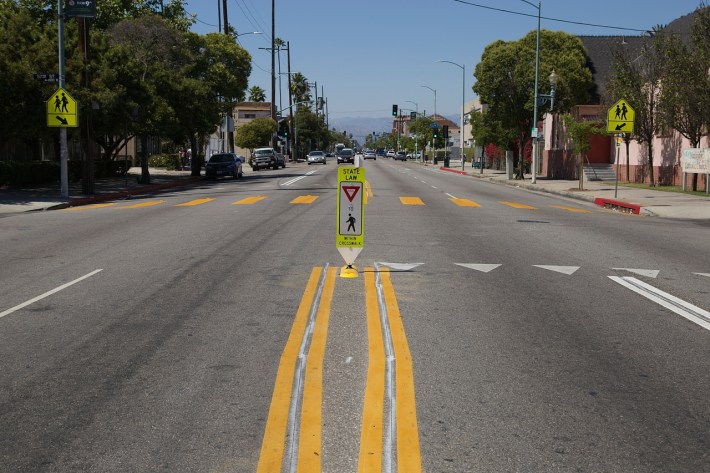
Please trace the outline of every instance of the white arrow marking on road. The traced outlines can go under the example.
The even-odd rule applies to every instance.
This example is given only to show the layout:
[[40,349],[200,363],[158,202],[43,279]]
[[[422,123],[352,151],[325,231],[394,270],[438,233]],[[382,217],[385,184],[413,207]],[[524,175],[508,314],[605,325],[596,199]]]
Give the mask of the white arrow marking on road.
[[656,278],[660,271],[658,270],[639,269],[625,268],[612,268],[613,270],[618,271],[625,271],[629,272],[643,276],[652,278]]
[[475,264],[459,263],[455,263],[455,264],[466,268],[475,270],[480,272],[487,273],[503,265],[501,264]]
[[425,263],[395,263],[379,262],[380,265],[383,265],[395,270],[402,271],[408,271],[417,267]]
[[581,267],[575,266],[560,266],[538,265],[532,265],[539,268],[556,272],[568,275],[571,275]]
[[693,274],[702,276],[706,277],[710,277],[710,273],[693,273]]

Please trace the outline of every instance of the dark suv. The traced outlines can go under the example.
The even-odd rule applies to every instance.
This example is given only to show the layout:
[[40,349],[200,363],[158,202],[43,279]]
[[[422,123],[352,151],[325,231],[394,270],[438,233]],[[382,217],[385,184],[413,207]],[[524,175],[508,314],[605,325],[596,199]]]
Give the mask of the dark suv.
[[267,168],[272,167],[275,171],[279,166],[285,168],[286,166],[284,156],[277,152],[272,148],[259,148],[255,149],[249,161],[249,165],[256,171],[262,168]]
[[205,174],[208,179],[215,179],[219,176],[230,176],[234,179],[242,177],[242,161],[235,153],[221,153],[212,155],[209,160],[205,165]]
[[337,162],[338,164],[343,163],[354,163],[354,155],[355,155],[353,150],[349,148],[345,148],[338,152],[337,155]]

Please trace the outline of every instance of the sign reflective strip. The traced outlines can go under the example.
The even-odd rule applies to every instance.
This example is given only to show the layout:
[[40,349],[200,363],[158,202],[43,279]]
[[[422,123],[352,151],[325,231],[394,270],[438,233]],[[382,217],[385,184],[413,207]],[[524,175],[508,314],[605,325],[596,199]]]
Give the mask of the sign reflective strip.
[[280,472],[283,460],[287,425],[292,393],[296,361],[310,312],[315,296],[322,271],[322,267],[315,267],[312,271],[295,317],[289,337],[281,357],[277,373],[258,464],[257,473],[267,473]]
[[479,207],[481,206],[477,203],[468,199],[454,198],[450,198],[449,200],[459,206],[466,207]]
[[248,197],[232,203],[235,205],[248,205],[256,203],[267,198],[266,196],[254,196],[252,197]]
[[378,473],[382,472],[384,398],[385,384],[385,354],[380,321],[380,314],[373,268],[366,268],[364,274],[366,301],[366,310],[368,337],[368,367],[364,401],[358,465],[358,473]]
[[213,198],[205,198],[201,199],[198,199],[190,201],[185,203],[175,205],[178,206],[183,207],[200,205],[206,203],[210,202],[216,199]]
[[63,210],[74,211],[78,211],[94,209],[103,208],[113,206],[116,204],[114,203],[106,203],[102,204],[96,204],[85,206],[68,208]]
[[300,196],[294,199],[289,203],[293,204],[310,204],[317,200],[319,196],[305,195],[307,196]]
[[523,204],[512,202],[500,201],[499,203],[515,208],[521,209],[532,210],[537,210],[537,208]]
[[132,209],[146,207],[162,204],[166,202],[165,200],[161,200],[157,201],[151,201],[127,206],[119,207],[121,209]]
[[412,359],[394,290],[391,281],[389,271],[381,271],[383,289],[395,353],[396,365],[396,390],[397,444],[397,472],[422,473],[421,456],[417,419],[413,369]]
[[410,205],[423,206],[425,205],[423,201],[418,197],[399,197],[400,200],[402,204],[406,205]]
[[300,438],[297,473],[321,473],[322,447],[322,373],[326,344],[331,305],[338,268],[333,267],[327,270],[327,276],[316,319],[315,326],[307,356],[306,370],[302,402]]
[[591,211],[583,209],[575,208],[570,207],[553,205],[552,208],[555,208],[572,212],[579,213],[591,213]]

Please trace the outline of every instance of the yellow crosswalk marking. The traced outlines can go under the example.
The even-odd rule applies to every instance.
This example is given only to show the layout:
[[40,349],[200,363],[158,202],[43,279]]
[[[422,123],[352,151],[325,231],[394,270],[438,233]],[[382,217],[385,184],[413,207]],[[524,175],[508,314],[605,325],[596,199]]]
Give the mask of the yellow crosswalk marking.
[[317,200],[319,196],[305,195],[307,196],[300,196],[294,199],[289,203],[293,204],[310,204]]
[[582,209],[570,207],[553,205],[550,207],[572,212],[579,213],[591,213],[591,211],[589,210]]
[[252,197],[248,197],[232,203],[235,205],[248,205],[256,203],[267,198],[266,196],[254,196]]
[[206,203],[210,202],[216,199],[212,198],[204,198],[202,199],[198,199],[187,202],[185,203],[175,205],[177,206],[184,207],[200,205]]
[[527,205],[514,202],[512,202],[500,201],[499,203],[515,208],[521,209],[532,210],[537,210],[537,208]]
[[74,207],[66,209],[64,210],[74,211],[78,211],[94,209],[103,208],[113,206],[116,204],[114,203],[104,203],[102,204],[95,204],[86,206]]
[[132,209],[146,207],[163,204],[167,201],[163,200],[159,200],[157,201],[150,201],[131,205],[127,206],[119,207],[121,209]]
[[449,200],[459,206],[466,207],[480,207],[480,204],[477,203],[468,199],[456,198],[450,198]]
[[418,197],[399,197],[400,200],[403,205],[410,205],[423,206],[425,205],[423,201]]

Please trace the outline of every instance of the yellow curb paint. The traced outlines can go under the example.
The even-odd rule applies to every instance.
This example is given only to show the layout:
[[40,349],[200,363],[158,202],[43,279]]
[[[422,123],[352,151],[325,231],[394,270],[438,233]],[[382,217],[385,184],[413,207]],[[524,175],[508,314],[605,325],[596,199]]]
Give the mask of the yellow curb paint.
[[302,403],[297,473],[320,473],[322,465],[322,377],[323,361],[325,352],[330,312],[337,273],[337,268],[328,268],[324,287],[317,313],[306,364]]
[[161,200],[157,201],[150,201],[132,205],[120,207],[117,208],[124,209],[133,209],[137,208],[148,207],[162,204],[166,202],[165,200]]
[[577,208],[562,206],[553,205],[550,207],[563,210],[576,213],[591,213],[591,211]]
[[358,473],[380,473],[382,469],[383,427],[385,379],[385,354],[380,323],[380,314],[375,283],[375,274],[373,268],[366,268],[364,272],[366,300],[366,310],[368,337],[368,368],[364,401],[358,465]]
[[422,472],[420,445],[416,411],[416,405],[414,384],[413,365],[411,356],[395,293],[390,278],[389,270],[382,270],[381,275],[384,296],[388,314],[396,362],[396,387],[397,459],[398,463],[397,472],[418,473]]
[[499,203],[515,208],[520,209],[533,210],[537,210],[537,208],[527,205],[514,202],[512,202],[500,201]]
[[423,201],[418,197],[399,197],[400,200],[403,205],[408,205],[423,206],[425,205]]
[[75,211],[79,211],[95,209],[110,207],[115,205],[115,203],[106,203],[102,204],[94,204],[85,206],[75,207],[65,209],[63,210]]
[[248,197],[232,203],[234,204],[232,205],[249,205],[254,204],[258,202],[267,198],[266,196],[251,196],[253,197]]
[[466,207],[471,207],[476,208],[481,206],[477,203],[468,199],[454,198],[450,198],[449,200],[459,206]]
[[322,267],[315,267],[312,271],[295,317],[291,331],[280,360],[266,425],[257,469],[257,473],[267,473],[280,472],[284,453],[287,424],[297,357],[301,343],[322,271]]
[[289,203],[293,204],[310,204],[317,200],[319,196],[305,195],[307,196],[300,196],[294,199]]
[[366,190],[364,197],[364,205],[368,204],[369,197],[373,197],[372,187],[371,186],[370,182],[366,180],[365,183],[365,192]]
[[212,201],[216,199],[213,198],[205,198],[201,199],[197,199],[185,203],[175,205],[177,206],[182,207],[194,206],[204,204]]

